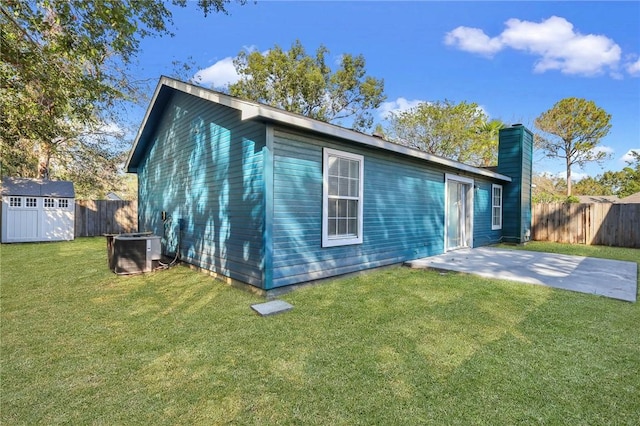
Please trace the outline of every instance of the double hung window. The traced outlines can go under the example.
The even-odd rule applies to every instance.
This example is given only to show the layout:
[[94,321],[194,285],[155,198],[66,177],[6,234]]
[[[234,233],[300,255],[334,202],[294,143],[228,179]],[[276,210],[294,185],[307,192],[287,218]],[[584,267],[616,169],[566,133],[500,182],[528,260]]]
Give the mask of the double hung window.
[[502,228],[502,215],[503,197],[502,186],[494,184],[492,187],[492,230],[498,230]]
[[322,242],[323,247],[328,247],[362,243],[363,215],[363,180],[364,160],[363,156],[331,149],[325,148],[323,152],[323,219]]

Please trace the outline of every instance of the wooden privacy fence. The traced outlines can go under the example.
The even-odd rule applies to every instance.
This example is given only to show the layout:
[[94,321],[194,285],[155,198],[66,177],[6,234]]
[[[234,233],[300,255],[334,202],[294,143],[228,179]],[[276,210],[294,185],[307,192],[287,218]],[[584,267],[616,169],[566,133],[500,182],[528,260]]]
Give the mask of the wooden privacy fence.
[[137,232],[137,201],[107,200],[76,200],[75,205],[75,237],[98,236],[112,233]]
[[577,204],[551,203],[545,204],[541,203],[532,205],[532,240],[595,245],[602,245],[622,247],[640,248],[640,204],[613,204],[609,203]]

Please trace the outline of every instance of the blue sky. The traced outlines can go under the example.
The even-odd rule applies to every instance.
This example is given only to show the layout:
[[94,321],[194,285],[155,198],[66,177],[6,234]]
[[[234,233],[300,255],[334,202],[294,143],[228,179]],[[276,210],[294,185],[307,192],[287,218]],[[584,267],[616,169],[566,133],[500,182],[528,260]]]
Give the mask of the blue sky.
[[[211,87],[222,86],[236,78],[231,61],[242,49],[265,51],[277,44],[286,50],[298,38],[310,54],[322,43],[337,61],[341,53],[364,54],[368,74],[384,79],[387,102],[377,115],[382,123],[384,112],[412,106],[419,102],[443,100],[476,102],[492,117],[508,123],[522,123],[534,131],[534,119],[564,97],[580,97],[593,101],[612,115],[612,130],[600,145],[611,157],[603,166],[593,165],[573,170],[574,176],[597,175],[606,170],[618,170],[625,166],[624,157],[632,149],[640,150],[640,2],[346,2],[262,1],[256,4],[230,5],[230,15],[216,14],[204,18],[194,5],[173,9],[175,37],[144,39],[138,65],[134,72],[140,78],[156,80],[162,74],[173,74],[172,61],[192,61],[203,86]],[[562,159],[549,160],[537,153],[534,158],[534,172],[560,173],[565,169]]]

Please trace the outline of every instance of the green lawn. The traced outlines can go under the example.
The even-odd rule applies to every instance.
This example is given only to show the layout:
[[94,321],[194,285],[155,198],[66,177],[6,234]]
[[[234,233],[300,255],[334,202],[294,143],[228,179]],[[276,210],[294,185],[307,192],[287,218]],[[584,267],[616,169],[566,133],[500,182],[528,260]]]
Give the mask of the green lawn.
[[[118,277],[107,270],[105,240],[96,238],[62,243],[1,245],[1,389],[0,424],[324,424],[402,425],[419,424],[637,424],[640,413],[640,305],[543,287],[398,267],[301,289],[281,297],[295,306],[291,312],[271,317],[258,317],[249,307],[262,299],[183,267],[142,276]],[[640,260],[640,250],[602,249],[613,258]],[[579,247],[552,245],[559,252],[583,254]]]

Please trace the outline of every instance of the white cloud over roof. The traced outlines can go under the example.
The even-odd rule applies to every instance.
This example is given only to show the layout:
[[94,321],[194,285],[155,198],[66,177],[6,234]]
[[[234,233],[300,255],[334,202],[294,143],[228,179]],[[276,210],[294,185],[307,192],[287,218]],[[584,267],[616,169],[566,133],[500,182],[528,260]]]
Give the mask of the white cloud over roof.
[[391,114],[405,111],[415,107],[422,103],[424,103],[427,101],[419,100],[408,100],[404,97],[400,97],[395,100],[386,102],[385,102],[377,109],[381,117],[385,119],[389,117]]
[[198,71],[194,76],[192,80],[197,83],[217,88],[222,88],[237,82],[240,78],[234,66],[232,57],[227,57],[218,61],[211,66]]
[[[603,35],[585,34],[576,31],[572,23],[561,17],[553,16],[541,22],[526,21],[513,18],[505,22],[505,30],[497,37],[490,37],[481,29],[460,26],[447,33],[444,40],[446,44],[464,51],[491,57],[500,51],[508,48],[532,54],[538,58],[534,66],[534,72],[545,72],[551,70],[557,70],[565,74],[590,76],[608,72],[613,76],[618,76],[623,49],[611,39]],[[626,68],[630,74],[640,73],[640,63],[631,63]]]

